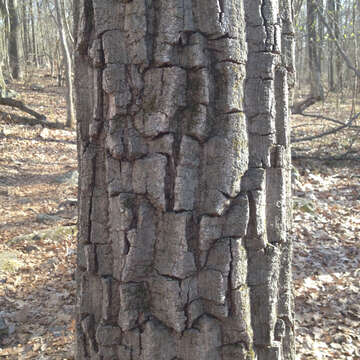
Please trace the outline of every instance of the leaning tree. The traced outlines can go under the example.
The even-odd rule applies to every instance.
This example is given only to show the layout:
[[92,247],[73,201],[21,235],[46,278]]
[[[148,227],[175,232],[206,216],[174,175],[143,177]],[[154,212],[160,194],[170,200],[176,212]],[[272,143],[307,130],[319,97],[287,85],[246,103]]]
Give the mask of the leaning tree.
[[291,279],[290,186],[289,102],[294,81],[292,12],[290,0],[80,0],[74,2],[76,47],[75,72],[79,164],[79,230],[77,276],[78,291],[77,314],[77,359],[167,360],[294,359],[294,324]]

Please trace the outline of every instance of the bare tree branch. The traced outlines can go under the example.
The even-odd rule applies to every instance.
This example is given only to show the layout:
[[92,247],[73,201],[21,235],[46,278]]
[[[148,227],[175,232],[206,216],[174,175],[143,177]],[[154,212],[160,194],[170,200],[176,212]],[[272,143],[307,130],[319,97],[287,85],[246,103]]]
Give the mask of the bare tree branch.
[[348,155],[352,153],[356,153],[353,151],[351,152],[346,152],[338,156],[334,156],[324,157],[318,156],[304,155],[292,154],[292,159],[295,160],[303,160],[301,159],[308,160],[327,161],[339,161],[343,160],[352,161],[359,161],[360,163],[360,156],[355,156],[349,157]]
[[292,139],[292,143],[300,142],[309,141],[316,139],[333,134],[341,130],[350,126],[356,119],[360,117],[360,112],[358,112],[358,113],[351,117],[347,123],[343,124],[343,125],[332,129],[323,133],[316,135],[300,138],[296,139]]
[[22,102],[18,100],[15,100],[10,98],[6,98],[0,97],[0,105],[3,105],[17,108],[24,112],[29,114],[33,116],[37,119],[41,121],[45,121],[46,119],[47,118],[43,115],[29,108]]
[[294,104],[291,108],[292,115],[293,114],[303,114],[303,111],[307,109],[309,107],[313,105],[317,102],[321,100],[321,97],[316,97],[311,95],[311,96]]
[[[316,118],[321,120],[325,120],[331,122],[332,122],[339,125],[345,125],[347,124],[339,120],[335,119],[322,115],[315,114],[309,113],[304,113],[301,115],[305,117]],[[355,125],[351,125],[347,127],[350,127],[356,129],[360,128],[359,126]]]
[[[338,40],[334,35],[334,34],[333,30],[331,26],[326,20],[322,13],[322,11],[318,11],[318,15],[320,20],[324,25],[327,29],[338,50],[340,54],[344,60],[348,68],[352,70],[356,75],[356,76],[360,78],[360,72],[352,63],[347,55],[342,48]],[[322,9],[322,7],[318,5],[318,9]]]

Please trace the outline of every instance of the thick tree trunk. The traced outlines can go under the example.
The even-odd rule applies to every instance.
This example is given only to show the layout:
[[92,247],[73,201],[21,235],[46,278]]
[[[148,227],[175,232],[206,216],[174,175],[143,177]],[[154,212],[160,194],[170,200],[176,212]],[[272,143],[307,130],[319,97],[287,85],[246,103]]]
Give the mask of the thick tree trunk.
[[75,1],[76,70],[75,74],[79,156],[79,213],[77,333],[77,359],[136,359],[227,360],[238,359],[279,360],[294,360],[293,302],[291,285],[290,196],[290,152],[288,103],[294,83],[293,32],[290,0],[267,0],[222,1],[212,0],[136,0],[129,2],[94,0]]
[[66,123],[66,127],[72,127],[75,121],[75,113],[73,97],[72,69],[72,63],[71,56],[68,45],[65,32],[63,19],[61,14],[61,10],[59,0],[55,0],[55,6],[59,31],[61,42],[62,47],[62,51],[65,62],[66,89],[67,118]]
[[17,11],[17,0],[8,0],[8,6],[10,25],[10,30],[8,42],[8,46],[9,58],[11,70],[11,74],[14,79],[20,79],[22,76],[22,69],[20,49],[20,29]]

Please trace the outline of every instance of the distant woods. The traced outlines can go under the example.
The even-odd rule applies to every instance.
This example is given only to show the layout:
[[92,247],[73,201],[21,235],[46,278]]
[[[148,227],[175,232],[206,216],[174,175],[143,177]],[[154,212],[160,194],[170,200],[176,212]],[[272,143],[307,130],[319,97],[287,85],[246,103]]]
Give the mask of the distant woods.
[[59,86],[66,86],[67,114],[66,126],[71,127],[74,123],[74,115],[72,95],[72,56],[73,50],[72,21],[72,0],[0,0],[0,76],[1,98],[8,97],[5,82],[13,80],[31,81],[32,74],[40,68],[47,68],[49,76],[56,77]]
[[308,96],[300,102],[295,102],[292,113],[302,113],[308,107],[319,101],[323,100],[327,93],[331,92],[338,93],[340,98],[351,95],[355,100],[360,91],[359,80],[360,73],[359,60],[360,13],[360,0],[294,0],[296,36],[297,82],[298,89],[302,91],[307,88]]

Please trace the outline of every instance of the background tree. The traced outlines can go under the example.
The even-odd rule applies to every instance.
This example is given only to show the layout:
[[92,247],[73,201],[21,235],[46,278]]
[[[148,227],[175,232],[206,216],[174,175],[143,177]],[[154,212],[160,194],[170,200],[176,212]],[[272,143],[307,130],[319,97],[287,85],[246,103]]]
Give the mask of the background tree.
[[28,33],[29,35],[28,28],[28,17],[27,6],[27,2],[23,2],[22,5],[22,34],[23,48],[24,62],[28,64],[29,58],[29,45],[30,47]]
[[[341,23],[340,13],[341,9],[341,0],[336,0],[336,5],[333,18],[333,26],[335,30],[334,33],[334,39],[336,39],[338,43],[341,43],[340,35]],[[339,91],[342,87],[342,65],[341,58],[339,52],[337,52],[336,55],[336,73],[337,77],[336,90]]]
[[36,67],[39,65],[38,58],[38,49],[36,32],[35,27],[35,23],[33,5],[33,1],[31,0],[29,2],[29,15],[31,23],[31,39],[32,47],[31,45],[32,51],[32,57],[33,63]]
[[324,92],[322,84],[321,73],[321,48],[318,23],[317,17],[319,9],[318,9],[316,0],[307,0],[307,26],[308,48],[308,52],[310,83],[311,88],[310,91],[310,98],[312,98],[314,102],[324,99]]
[[18,79],[22,77],[22,64],[20,44],[20,28],[19,24],[18,13],[17,0],[7,0],[7,6],[10,26],[9,27],[8,49],[9,57],[9,61],[11,69],[11,74],[14,79]]
[[70,127],[74,124],[75,120],[75,116],[73,98],[72,68],[72,61],[67,39],[65,25],[64,10],[59,0],[55,0],[55,7],[57,23],[58,28],[60,36],[61,44],[62,51],[65,62],[66,87],[67,93],[66,92],[67,110],[67,115],[66,126]]
[[[328,60],[328,74],[329,90],[331,91],[335,91],[335,82],[334,61],[334,45],[333,40],[330,36],[328,39],[328,53],[329,51]],[[327,10],[328,12],[328,16],[329,18],[333,18],[335,14],[335,0],[328,0]]]
[[161,0],[156,2],[140,1],[127,2],[82,0],[75,2],[76,67],[75,77],[79,131],[78,140],[80,168],[80,218],[77,277],[79,300],[77,310],[77,358],[156,359],[294,359],[293,303],[291,285],[291,242],[288,236],[290,215],[289,93],[294,86],[293,39],[291,0],[259,1],[229,2]]
[[[296,33],[298,55],[297,59],[297,68],[300,75],[298,81],[299,88],[308,83],[304,82],[305,74],[309,74],[310,84],[309,95],[304,99],[297,101],[293,107],[293,113],[303,113],[305,109],[320,100],[324,100],[326,90],[323,85],[326,80],[327,74],[328,90],[340,92],[344,101],[345,91],[353,91],[353,74],[359,77],[360,73],[355,63],[358,56],[358,50],[354,43],[360,35],[359,26],[356,20],[352,21],[354,10],[358,8],[357,2],[352,0],[347,0],[343,2],[336,0],[328,0],[326,4],[322,1],[318,1],[308,0],[305,9],[304,2],[298,1],[294,4],[298,14],[296,18],[297,35]],[[328,51],[325,53],[324,40],[328,41]],[[305,52],[305,39],[307,39],[307,43],[308,53]],[[308,66],[304,63],[304,58],[307,58]],[[321,70],[327,68],[327,73]]]

